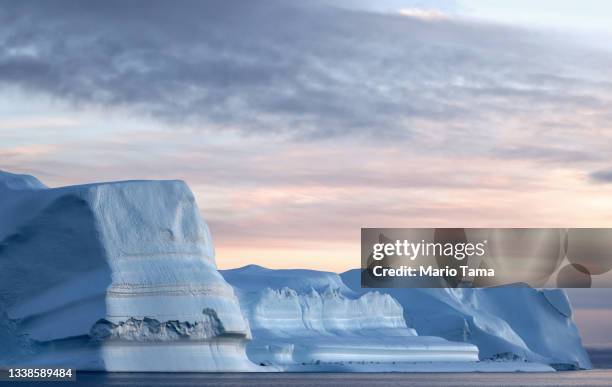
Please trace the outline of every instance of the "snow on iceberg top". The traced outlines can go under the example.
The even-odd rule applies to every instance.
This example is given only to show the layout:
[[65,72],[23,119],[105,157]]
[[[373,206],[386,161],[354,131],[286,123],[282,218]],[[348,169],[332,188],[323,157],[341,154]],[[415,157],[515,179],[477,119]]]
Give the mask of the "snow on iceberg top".
[[269,269],[256,265],[248,265],[240,268],[221,271],[227,281],[234,286],[247,291],[260,290],[266,287],[277,290],[284,288],[290,288],[300,292],[307,292],[313,289],[321,294],[328,289],[338,290],[344,294],[353,294],[352,290],[347,287],[342,280],[339,275],[335,273],[304,269]]
[[138,180],[77,185],[55,188],[47,188],[35,178],[27,175],[15,175],[4,173],[2,182],[8,182],[3,186],[12,188],[0,192],[0,215],[10,221],[0,222],[0,239],[19,232],[19,228],[37,217],[50,215],[59,216],[70,214],[75,222],[84,221],[91,217],[92,226],[100,232],[100,239],[110,258],[120,260],[130,257],[161,254],[196,256],[203,255],[214,267],[214,251],[210,234],[207,226],[201,217],[193,194],[185,183],[177,180],[163,181],[146,181]]
[[22,174],[15,174],[0,170],[0,190],[4,190],[8,189],[13,190],[24,190],[43,189],[48,188],[36,178],[34,176]]

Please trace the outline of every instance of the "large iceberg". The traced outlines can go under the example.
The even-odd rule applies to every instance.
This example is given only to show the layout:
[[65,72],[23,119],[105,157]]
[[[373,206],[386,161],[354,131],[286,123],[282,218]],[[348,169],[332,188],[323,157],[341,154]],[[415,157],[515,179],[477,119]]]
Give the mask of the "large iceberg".
[[[249,358],[260,365],[276,367],[286,371],[443,371],[511,371],[515,370],[532,371],[550,370],[551,358],[540,357],[527,359],[517,356],[508,348],[494,356],[485,354],[480,362],[478,345],[485,341],[474,341],[467,331],[452,336],[439,329],[425,329],[423,324],[415,326],[406,311],[414,309],[401,304],[407,299],[397,298],[385,292],[373,291],[356,287],[351,290],[338,274],[308,270],[273,270],[253,265],[238,269],[222,271],[224,278],[235,287],[244,314],[250,322],[253,339],[246,347]],[[414,302],[422,306],[421,315],[424,320],[435,317],[446,318],[443,313],[451,307],[439,302],[433,303],[430,296]],[[483,310],[484,318],[495,319],[493,306],[486,305],[490,311]],[[502,348],[491,334],[492,341],[487,349]],[[432,326],[449,324],[433,320]],[[555,359],[564,360],[566,355],[562,353]],[[500,309],[506,303],[500,298]],[[532,343],[537,344],[532,334]],[[563,340],[559,346],[568,343]],[[542,306],[535,304],[536,309]]]
[[250,338],[250,332],[233,291],[217,271],[210,233],[199,212],[193,196],[186,184],[180,181],[132,181],[83,185],[49,189],[33,177],[0,172],[0,344],[0,365],[72,366],[82,370],[137,371],[246,371],[255,369],[245,354],[245,342]]
[[571,307],[563,291],[516,287],[500,289],[360,289],[358,270],[339,274],[308,270],[272,270],[252,265],[237,270],[217,271],[211,237],[188,187],[182,181],[131,181],[89,184],[50,189],[31,176],[0,173],[0,366],[61,366],[87,370],[128,371],[541,371],[591,367],[572,319]]

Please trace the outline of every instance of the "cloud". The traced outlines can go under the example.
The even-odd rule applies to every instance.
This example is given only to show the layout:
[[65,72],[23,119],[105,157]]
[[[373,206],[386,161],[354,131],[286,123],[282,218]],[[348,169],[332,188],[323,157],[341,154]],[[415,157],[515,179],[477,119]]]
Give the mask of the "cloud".
[[410,17],[427,20],[433,20],[431,21],[447,19],[450,17],[444,13],[437,10],[424,9],[420,8],[402,8],[398,11],[400,15]]
[[[419,1],[341,2],[235,1],[109,1],[94,3],[67,0],[48,2],[5,2],[0,10],[0,137],[0,168],[36,175],[51,186],[120,179],[184,179],[191,185],[220,248],[258,246],[263,250],[283,247],[283,253],[313,254],[307,264],[324,266],[328,262],[305,248],[358,244],[358,229],[364,226],[414,227],[553,226],[568,224],[593,227],[606,224],[612,213],[610,185],[590,184],[598,178],[584,179],[592,171],[605,171],[612,148],[610,105],[612,101],[611,57],[575,46],[546,33],[461,19],[444,0],[432,9],[453,17],[435,20],[399,15],[399,9],[425,9]],[[333,252],[338,266],[351,267],[354,262],[352,253]],[[259,262],[274,265],[273,258]]]
[[612,170],[610,169],[603,169],[605,170],[600,170],[593,172],[590,174],[590,178],[595,182],[600,183],[612,183]]
[[[269,0],[251,2],[231,1],[185,1],[175,4],[158,1],[109,1],[94,5],[73,1],[45,2],[16,1],[7,3],[0,12],[0,21],[4,27],[0,35],[0,83],[45,93],[81,106],[99,106],[126,109],[140,115],[153,117],[172,126],[183,125],[210,131],[231,130],[253,135],[280,135],[293,139],[335,138],[348,136],[386,141],[400,138],[444,149],[453,141],[469,143],[473,149],[490,148],[491,142],[501,135],[500,121],[538,116],[545,118],[571,111],[589,111],[589,119],[580,126],[602,122],[609,99],[598,79],[608,79],[609,59],[592,54],[586,68],[580,51],[535,32],[458,20],[428,20],[309,4]],[[443,138],[445,142],[428,141],[433,137]],[[545,125],[536,121],[531,126]]]
[[[531,159],[551,163],[572,163],[598,161],[605,160],[605,156],[585,149],[573,149],[569,147],[562,148],[554,146],[542,146],[525,145],[521,146],[503,146],[495,150],[494,154],[498,157],[510,159]],[[575,144],[570,145],[575,146]]]
[[612,289],[602,288],[583,289],[575,288],[573,289],[566,289],[566,290],[574,308],[583,309],[608,309],[612,310]]

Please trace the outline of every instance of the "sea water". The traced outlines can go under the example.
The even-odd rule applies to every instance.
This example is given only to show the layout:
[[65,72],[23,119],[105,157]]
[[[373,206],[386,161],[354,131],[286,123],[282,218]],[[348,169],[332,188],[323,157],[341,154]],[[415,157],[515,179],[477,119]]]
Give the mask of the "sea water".
[[[585,371],[571,371],[548,373],[109,373],[77,372],[77,382],[65,382],[65,386],[173,386],[204,387],[211,386],[220,387],[243,386],[256,387],[283,386],[304,387],[308,386],[321,387],[339,387],[343,386],[354,387],[421,386],[433,387],[442,386],[606,386],[612,386],[612,348],[605,349],[590,349],[589,354],[596,369]],[[22,387],[28,383],[17,384]]]

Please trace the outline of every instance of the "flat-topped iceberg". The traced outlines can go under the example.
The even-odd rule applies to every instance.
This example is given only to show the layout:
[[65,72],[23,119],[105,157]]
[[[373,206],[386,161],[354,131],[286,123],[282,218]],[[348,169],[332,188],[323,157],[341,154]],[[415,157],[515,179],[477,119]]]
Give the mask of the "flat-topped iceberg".
[[4,173],[0,174],[0,336],[3,349],[0,353],[0,365],[69,366],[84,370],[134,371],[246,371],[254,368],[245,355],[244,346],[250,332],[233,291],[216,269],[213,246],[209,230],[200,215],[193,196],[186,184],[180,181],[132,181],[83,185],[49,189],[32,177]]

